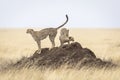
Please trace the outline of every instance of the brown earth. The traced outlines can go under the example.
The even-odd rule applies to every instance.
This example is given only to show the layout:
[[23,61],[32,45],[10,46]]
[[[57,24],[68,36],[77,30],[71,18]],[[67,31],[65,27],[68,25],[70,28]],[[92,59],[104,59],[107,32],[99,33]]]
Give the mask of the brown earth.
[[22,59],[15,64],[13,65],[12,66],[20,68],[25,67],[29,67],[33,66],[40,67],[44,67],[48,68],[49,67],[54,68],[58,68],[63,65],[68,65],[68,67],[74,68],[72,67],[80,68],[84,66],[89,67],[103,68],[104,67],[108,68],[118,66],[109,61],[104,61],[99,58],[97,58],[95,54],[89,49],[87,48],[83,48],[80,43],[76,42],[73,43],[69,44],[71,45],[67,44],[61,47],[56,47],[50,50],[48,49],[50,48],[43,48],[41,54],[38,54],[37,51],[33,54],[33,56],[27,58],[27,57],[22,58]]

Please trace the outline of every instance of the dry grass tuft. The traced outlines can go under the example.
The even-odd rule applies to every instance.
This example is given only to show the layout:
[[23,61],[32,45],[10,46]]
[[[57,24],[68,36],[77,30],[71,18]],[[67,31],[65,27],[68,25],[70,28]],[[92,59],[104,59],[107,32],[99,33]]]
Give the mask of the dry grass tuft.
[[44,70],[40,70],[35,68],[30,69],[24,68],[20,70],[18,70],[14,69],[3,73],[2,71],[0,74],[0,80],[119,80],[119,76],[120,72],[119,70],[120,68],[118,69],[107,70],[103,68],[104,69],[95,69],[97,68],[93,69],[95,68],[85,69],[83,68],[79,70],[73,69],[60,68],[55,70],[48,69]]

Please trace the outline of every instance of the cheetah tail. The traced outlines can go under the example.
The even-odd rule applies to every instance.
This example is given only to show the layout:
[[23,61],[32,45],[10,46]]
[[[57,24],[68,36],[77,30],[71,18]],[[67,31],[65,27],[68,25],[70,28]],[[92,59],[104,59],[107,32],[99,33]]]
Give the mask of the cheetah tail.
[[67,23],[69,18],[68,17],[67,13],[66,16],[66,20],[63,24],[56,28],[58,29],[62,27]]

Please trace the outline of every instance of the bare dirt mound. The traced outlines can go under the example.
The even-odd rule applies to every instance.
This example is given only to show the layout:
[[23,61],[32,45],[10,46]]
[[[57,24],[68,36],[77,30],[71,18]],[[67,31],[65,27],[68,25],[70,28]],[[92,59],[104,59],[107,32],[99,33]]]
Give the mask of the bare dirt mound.
[[93,67],[101,68],[106,67],[112,67],[116,66],[116,65],[108,61],[104,61],[99,58],[97,58],[95,54],[89,49],[88,48],[84,48],[79,44],[81,43],[76,42],[75,43],[71,43],[70,45],[67,44],[62,47],[56,47],[50,50],[48,49],[50,48],[43,48],[41,54],[38,54],[37,51],[33,54],[34,55],[28,58],[26,57],[23,58],[15,64],[12,66],[19,67],[29,67],[33,66],[42,67],[48,67],[57,68],[61,66],[66,64],[67,65],[71,67],[76,67],[77,65],[77,68],[80,68],[84,66]]

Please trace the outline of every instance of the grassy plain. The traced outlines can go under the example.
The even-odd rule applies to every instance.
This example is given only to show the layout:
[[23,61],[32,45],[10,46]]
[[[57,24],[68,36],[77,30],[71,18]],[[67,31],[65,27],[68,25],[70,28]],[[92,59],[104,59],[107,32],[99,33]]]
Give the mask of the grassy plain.
[[[29,69],[23,68],[25,69],[18,70],[14,69],[6,72],[0,72],[0,80],[120,80],[119,76],[120,74],[120,68],[110,69],[112,70],[98,69],[93,68],[87,69],[82,68],[80,70],[61,68],[54,70],[48,69],[44,71],[38,70],[37,68],[33,68]],[[70,35],[74,37],[77,42],[81,43],[82,46],[90,49],[94,52],[96,56],[102,59],[109,60],[116,64],[120,65],[120,29],[70,29]],[[29,57],[30,56],[34,53],[37,48],[37,46],[35,42],[29,34],[26,34],[26,29],[0,29],[0,66],[5,66],[6,66],[6,64],[13,62],[15,62],[21,58],[21,57],[25,56]],[[42,47],[51,47],[51,44],[48,38],[42,41]],[[56,42],[56,46],[58,46],[60,45],[59,38],[59,34],[58,34],[55,41]],[[0,67],[0,68],[1,70],[2,68]],[[37,30],[39,29],[34,29]]]

